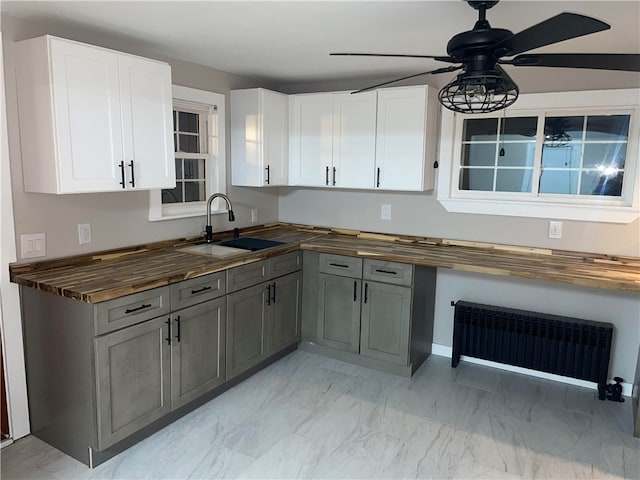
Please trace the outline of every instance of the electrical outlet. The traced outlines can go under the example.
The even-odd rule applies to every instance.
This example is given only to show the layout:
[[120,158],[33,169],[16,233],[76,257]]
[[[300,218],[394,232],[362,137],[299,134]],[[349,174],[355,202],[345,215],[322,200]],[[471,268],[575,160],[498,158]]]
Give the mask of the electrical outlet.
[[256,208],[252,209],[251,210],[251,223],[257,223],[258,221],[258,209]]
[[562,222],[556,221],[551,221],[550,220],[549,225],[548,237],[552,239],[558,239],[562,238]]
[[87,244],[92,242],[91,227],[90,223],[78,224],[78,230],[79,244]]
[[46,256],[46,238],[45,233],[39,233],[35,234],[24,234],[20,235],[21,247],[21,258],[29,258],[42,257]]
[[391,205],[389,204],[382,204],[381,207],[381,219],[384,220],[391,220]]

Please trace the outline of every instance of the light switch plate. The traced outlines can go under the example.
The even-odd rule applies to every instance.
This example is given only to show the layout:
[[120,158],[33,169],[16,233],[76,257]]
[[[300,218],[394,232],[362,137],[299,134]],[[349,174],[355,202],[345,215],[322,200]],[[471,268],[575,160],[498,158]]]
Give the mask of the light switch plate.
[[42,257],[46,256],[46,237],[45,233],[37,233],[35,234],[24,234],[20,235],[21,251],[21,259],[30,258]]

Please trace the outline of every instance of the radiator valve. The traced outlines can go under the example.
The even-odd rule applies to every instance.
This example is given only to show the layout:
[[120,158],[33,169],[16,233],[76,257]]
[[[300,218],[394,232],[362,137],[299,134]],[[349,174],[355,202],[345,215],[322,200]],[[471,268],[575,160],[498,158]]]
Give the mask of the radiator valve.
[[607,395],[607,399],[611,401],[619,402],[623,402],[626,400],[622,396],[622,387],[621,383],[625,380],[620,377],[614,377],[614,381],[617,383],[612,384],[608,384],[606,387]]

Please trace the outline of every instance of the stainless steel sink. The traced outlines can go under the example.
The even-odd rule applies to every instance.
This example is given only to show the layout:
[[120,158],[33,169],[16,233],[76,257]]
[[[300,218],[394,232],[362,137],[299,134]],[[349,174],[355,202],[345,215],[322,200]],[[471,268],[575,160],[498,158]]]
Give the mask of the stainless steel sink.
[[246,249],[236,248],[210,243],[212,244],[199,244],[177,249],[177,250],[182,252],[203,255],[219,258],[223,258],[235,255],[246,253]]

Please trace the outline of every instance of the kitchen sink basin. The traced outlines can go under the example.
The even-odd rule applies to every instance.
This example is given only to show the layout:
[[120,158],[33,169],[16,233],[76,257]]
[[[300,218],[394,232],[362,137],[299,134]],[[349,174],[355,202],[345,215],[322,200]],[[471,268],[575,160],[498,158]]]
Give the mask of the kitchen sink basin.
[[276,241],[250,237],[235,238],[237,239],[226,240],[218,243],[218,245],[226,247],[231,247],[236,249],[240,249],[254,251],[265,249],[284,244],[283,242]]
[[211,243],[213,244],[199,244],[181,248],[177,250],[183,252],[209,256],[219,258],[223,258],[239,254],[246,253],[246,249],[236,248]]

